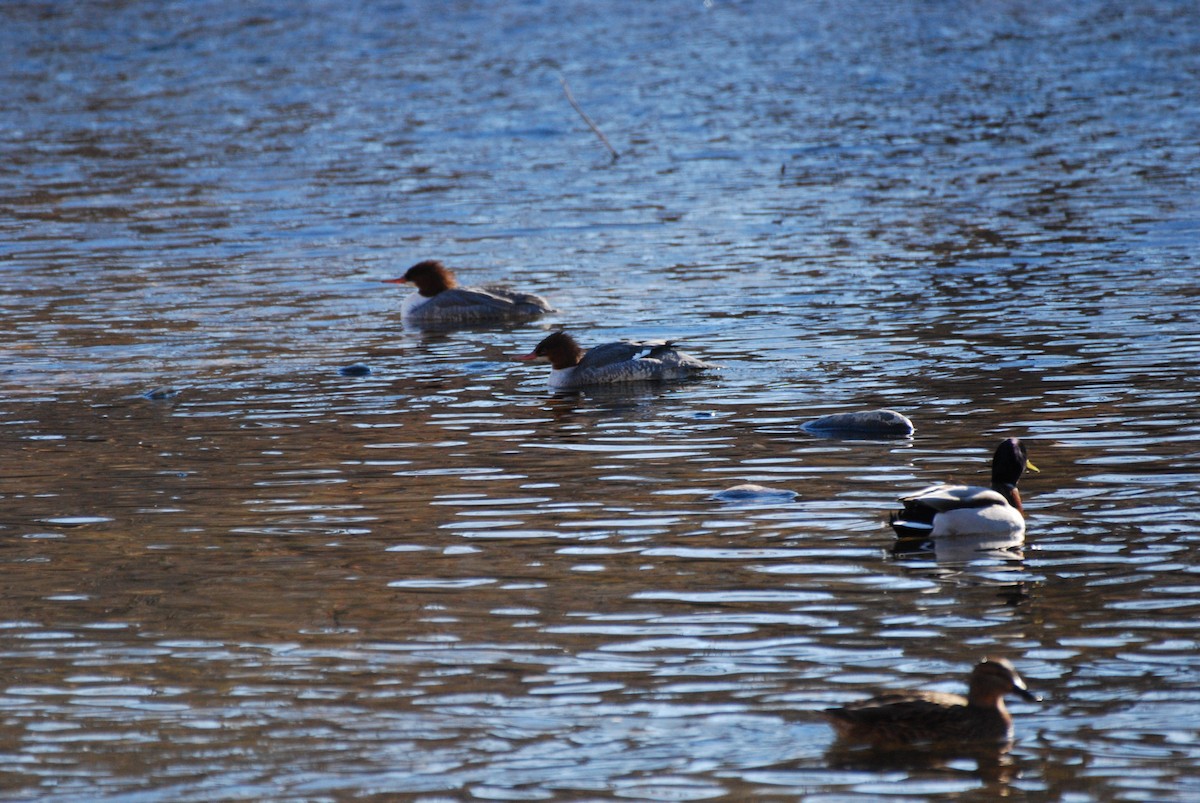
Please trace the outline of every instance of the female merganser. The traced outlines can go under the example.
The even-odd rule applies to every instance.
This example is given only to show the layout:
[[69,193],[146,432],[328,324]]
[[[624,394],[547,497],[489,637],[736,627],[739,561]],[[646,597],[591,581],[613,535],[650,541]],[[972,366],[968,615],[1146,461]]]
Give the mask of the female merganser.
[[905,509],[891,515],[889,522],[900,539],[934,539],[959,535],[993,535],[1007,537],[1024,536],[1025,520],[1017,483],[1026,469],[1035,472],[1040,471],[1028,460],[1026,447],[1016,438],[1009,438],[999,443],[992,461],[992,488],[961,485],[944,485],[932,486],[902,499]]
[[686,378],[696,372],[719,367],[676,350],[671,341],[623,341],[603,344],[584,351],[570,335],[560,331],[552,334],[543,339],[530,354],[517,358],[526,361],[544,359],[552,365],[549,386],[553,389],[565,389],[598,384],[607,384],[649,380],[670,380]]
[[1041,699],[1029,691],[1023,679],[1008,660],[1001,658],[986,658],[972,669],[967,697],[955,694],[925,691],[905,691],[888,693],[839,708],[828,709],[823,713],[841,739],[883,746],[911,747],[914,743],[939,744],[973,742],[1006,743],[1013,739],[1012,719],[1004,703],[1005,694],[1015,693],[1034,703]]
[[405,299],[402,306],[402,318],[405,322],[421,325],[470,324],[530,319],[555,310],[544,299],[533,294],[514,291],[495,286],[477,287],[460,287],[452,272],[437,260],[426,260],[413,265],[402,277],[383,281],[398,284],[413,283],[417,289]]

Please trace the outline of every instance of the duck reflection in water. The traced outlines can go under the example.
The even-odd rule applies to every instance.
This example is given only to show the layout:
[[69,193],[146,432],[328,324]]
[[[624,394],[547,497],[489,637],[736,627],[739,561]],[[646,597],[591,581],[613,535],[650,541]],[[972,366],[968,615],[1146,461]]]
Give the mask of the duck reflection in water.
[[1002,561],[1018,563],[1024,560],[1024,539],[1023,534],[1019,536],[965,535],[953,538],[929,539],[897,539],[892,548],[892,554],[898,557],[919,556],[935,558],[939,563],[954,564],[966,564],[978,561]]
[[[984,783],[1004,786],[1019,776],[1020,768],[1011,753],[1011,744],[989,745],[965,744],[958,747],[932,746],[921,748],[900,748],[886,749],[871,745],[862,745],[837,742],[826,752],[826,760],[830,769],[878,772],[926,772],[944,774],[949,772],[972,774]],[[963,766],[964,762],[973,762],[973,766]],[[996,793],[993,797],[999,797],[1004,793]]]

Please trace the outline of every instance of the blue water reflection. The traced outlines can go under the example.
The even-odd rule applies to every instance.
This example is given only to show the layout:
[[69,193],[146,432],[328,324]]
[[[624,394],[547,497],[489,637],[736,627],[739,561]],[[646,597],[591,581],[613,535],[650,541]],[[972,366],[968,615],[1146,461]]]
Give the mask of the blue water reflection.
[[[338,5],[321,0],[295,7],[264,3],[7,4],[0,45],[9,57],[0,127],[7,157],[0,188],[0,438],[5,620],[0,625],[5,796],[41,800],[327,799],[371,795],[492,799],[941,798],[946,796],[1194,800],[1197,789],[1194,544],[1200,508],[1197,239],[1197,33],[1191,5],[1167,1],[1027,5],[672,2],[616,8],[588,3]],[[838,749],[816,712],[889,687],[960,691],[964,670],[986,653],[1009,656],[1047,701],[1015,706],[1016,744],[992,755],[869,754]],[[938,481],[984,479],[994,442],[1013,435],[1029,442],[1042,473],[1021,484],[1029,519],[1025,544],[974,543],[894,556],[886,517],[900,495]],[[591,344],[623,337],[675,339],[726,369],[699,382],[550,394],[544,369],[513,360],[558,327]],[[428,333],[401,325],[398,294],[377,280],[434,256],[472,283],[509,282],[546,296],[561,312],[535,323]],[[890,407],[915,420],[916,434],[896,440],[815,437],[800,426],[820,415]],[[563,98],[560,74],[622,154],[615,163]]]

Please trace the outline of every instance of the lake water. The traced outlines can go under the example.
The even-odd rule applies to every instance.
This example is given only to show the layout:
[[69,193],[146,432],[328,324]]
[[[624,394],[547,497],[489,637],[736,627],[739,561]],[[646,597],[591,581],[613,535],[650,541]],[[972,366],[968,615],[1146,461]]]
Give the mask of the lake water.
[[[994,800],[1194,800],[1200,797],[1200,280],[1195,255],[1200,244],[1200,26],[1188,2],[615,2],[15,2],[0,5],[0,142],[0,562],[0,795],[9,800]],[[1008,753],[975,756],[881,755],[838,747],[817,712],[893,686],[961,690],[970,665],[986,654],[1010,657],[1045,703],[1013,703],[1018,738]],[[1018,435],[1042,471],[1022,481],[1030,525],[1024,554],[891,556],[887,517],[901,494],[944,479],[981,481],[996,442]],[[726,370],[702,381],[552,396],[545,367],[513,360],[560,326],[588,345],[619,337],[673,337]],[[402,327],[397,288],[378,282],[436,256],[471,283],[508,282],[546,295],[562,312],[533,324],[431,333]],[[913,418],[917,434],[897,441],[816,438],[798,425],[823,413],[888,406]],[[731,505],[711,495],[744,481],[796,492],[795,499]],[[621,155],[615,162],[565,99],[560,76]]]

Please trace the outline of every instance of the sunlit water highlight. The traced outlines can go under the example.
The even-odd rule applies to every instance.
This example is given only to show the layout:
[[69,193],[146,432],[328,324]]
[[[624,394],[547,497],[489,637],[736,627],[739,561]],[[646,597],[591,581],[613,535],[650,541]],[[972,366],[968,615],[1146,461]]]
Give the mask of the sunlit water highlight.
[[[1189,4],[793,4],[680,2],[641,5],[141,3],[5,5],[0,197],[0,408],[3,593],[0,788],[7,799],[633,799],[959,799],[1191,800],[1199,796],[1196,543],[1200,538],[1200,281],[1196,270],[1200,36]],[[982,654],[1009,656],[1046,703],[1013,703],[1018,740],[1006,754],[880,755],[838,747],[817,712],[888,686],[955,689]],[[996,441],[1021,436],[1042,471],[1022,481],[1030,523],[1023,549],[970,544],[948,552],[893,556],[886,516],[900,494],[943,479],[983,480]],[[713,379],[557,396],[545,392],[546,367],[514,362],[550,329],[567,326],[587,345],[622,336],[675,338],[726,369]],[[469,282],[510,281],[549,297],[561,314],[518,326],[423,333],[400,326],[396,288],[377,282],[427,256],[445,259]],[[917,423],[912,438],[827,438],[800,429],[818,415],[877,407],[898,409]],[[623,154],[613,163],[561,95],[560,73]],[[748,482],[778,493],[729,499],[720,492]]]

